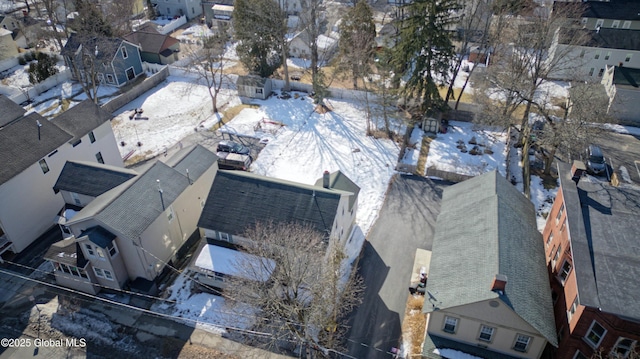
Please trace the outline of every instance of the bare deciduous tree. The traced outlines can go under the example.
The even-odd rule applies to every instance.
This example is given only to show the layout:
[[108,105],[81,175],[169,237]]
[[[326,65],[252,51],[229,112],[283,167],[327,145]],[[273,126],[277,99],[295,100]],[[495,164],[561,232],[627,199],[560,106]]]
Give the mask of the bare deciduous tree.
[[[478,91],[479,97],[486,96],[478,102],[493,105],[484,109],[494,112],[491,121],[500,123],[505,127],[511,127],[519,132],[518,144],[522,147],[522,155],[524,186],[524,194],[530,198],[530,166],[528,153],[531,145],[532,123],[528,118],[533,109],[546,107],[549,99],[545,96],[540,96],[540,91],[544,83],[550,80],[553,74],[561,68],[580,67],[580,61],[571,53],[571,46],[561,47],[552,46],[556,38],[562,34],[562,29],[573,25],[571,18],[575,18],[575,13],[580,10],[580,4],[564,7],[559,11],[548,13],[546,9],[529,3],[508,8],[509,11],[516,9],[517,13],[500,13],[500,18],[508,17],[507,21],[495,20],[501,26],[492,28],[494,41],[493,64],[487,71],[487,87],[492,91]],[[581,45],[587,39],[578,32],[569,39],[569,45]],[[523,112],[518,122],[514,117],[521,104]],[[486,98],[488,93],[493,98]],[[485,114],[484,119],[491,118]]]
[[271,273],[270,283],[265,286],[264,282],[238,279],[226,292],[232,297],[260,309],[259,316],[263,319],[256,322],[256,330],[269,333],[273,336],[262,344],[273,346],[301,346],[303,354],[312,349],[324,354],[336,350],[341,335],[347,330],[341,323],[343,317],[361,302],[359,296],[363,289],[362,282],[356,275],[350,265],[345,264],[344,246],[336,240],[326,238],[324,234],[307,225],[293,224],[258,223],[244,234],[244,237],[253,239],[254,244],[245,248],[247,252],[255,256],[275,261],[275,268],[272,272],[267,260],[250,261],[246,260],[237,263],[244,278],[262,278],[267,273]]
[[217,98],[219,93],[226,78],[224,71],[224,67],[226,63],[225,53],[227,42],[231,39],[227,31],[223,29],[208,37],[203,37],[199,40],[202,42],[202,48],[189,48],[188,55],[192,61],[192,66],[188,67],[191,72],[197,75],[201,83],[207,87],[212,103],[213,114],[218,112]]

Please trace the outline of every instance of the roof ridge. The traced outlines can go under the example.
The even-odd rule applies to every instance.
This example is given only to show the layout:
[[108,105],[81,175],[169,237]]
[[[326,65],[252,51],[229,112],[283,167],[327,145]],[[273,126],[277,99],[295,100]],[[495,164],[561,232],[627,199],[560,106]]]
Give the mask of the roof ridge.
[[257,174],[250,172],[227,170],[219,170],[218,173],[219,174],[242,177],[255,179],[277,184],[287,185],[307,190],[320,192],[328,194],[350,194],[350,192],[346,192],[341,190],[333,189],[327,189],[323,187],[282,179]]

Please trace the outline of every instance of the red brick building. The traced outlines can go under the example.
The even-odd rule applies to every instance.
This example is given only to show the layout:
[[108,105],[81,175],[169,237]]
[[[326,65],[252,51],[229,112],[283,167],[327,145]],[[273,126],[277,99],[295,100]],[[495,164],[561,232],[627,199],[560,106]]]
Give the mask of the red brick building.
[[574,175],[576,166],[560,163],[559,168],[560,187],[548,217],[543,234],[547,264],[549,271],[559,345],[556,353],[558,359],[585,359],[600,351],[603,355],[617,354],[619,358],[626,358],[634,347],[638,350],[640,339],[640,188],[624,184],[617,187],[594,177]]

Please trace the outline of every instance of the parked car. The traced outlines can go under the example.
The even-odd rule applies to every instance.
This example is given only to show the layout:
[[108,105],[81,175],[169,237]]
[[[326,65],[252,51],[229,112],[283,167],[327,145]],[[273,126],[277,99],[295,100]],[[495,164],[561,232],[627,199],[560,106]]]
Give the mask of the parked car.
[[594,145],[590,145],[587,150],[587,170],[594,174],[602,174],[606,169],[606,163],[604,157],[600,148]]
[[249,155],[235,153],[225,152],[217,152],[218,161],[218,165],[220,169],[242,170],[247,171],[250,166],[252,161]]
[[225,141],[227,140],[219,142],[219,143],[217,147],[217,152],[224,152],[240,154],[245,155],[249,155],[250,151],[251,150],[247,147],[243,145],[236,142],[230,141]]

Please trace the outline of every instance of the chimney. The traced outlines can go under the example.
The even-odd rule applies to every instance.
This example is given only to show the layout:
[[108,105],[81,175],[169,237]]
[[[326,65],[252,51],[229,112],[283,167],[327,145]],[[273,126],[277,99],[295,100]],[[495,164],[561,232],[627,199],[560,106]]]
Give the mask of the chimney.
[[574,160],[571,169],[572,180],[577,184],[582,176],[586,173],[586,168],[585,163],[579,160]]
[[330,189],[330,172],[326,170],[325,170],[323,174],[323,187],[328,189],[329,187]]
[[39,120],[36,120],[37,127],[38,131],[38,139],[40,142],[41,138],[41,129],[42,125]]
[[491,291],[498,292],[502,295],[505,291],[506,286],[507,282],[507,276],[502,274],[496,274],[492,283]]

